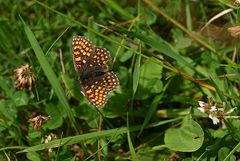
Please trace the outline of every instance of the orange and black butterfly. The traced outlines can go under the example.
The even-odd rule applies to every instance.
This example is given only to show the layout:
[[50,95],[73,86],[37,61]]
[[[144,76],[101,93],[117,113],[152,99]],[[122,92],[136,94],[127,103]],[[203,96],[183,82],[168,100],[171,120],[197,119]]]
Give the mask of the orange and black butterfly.
[[115,89],[119,84],[118,78],[114,72],[109,70],[107,63],[111,58],[110,52],[104,48],[97,47],[93,44],[86,38],[82,36],[74,36],[72,42],[72,53],[75,69],[78,73],[80,77],[79,80],[83,93],[87,98],[92,105],[98,108],[102,107],[106,104],[107,100],[108,94]]

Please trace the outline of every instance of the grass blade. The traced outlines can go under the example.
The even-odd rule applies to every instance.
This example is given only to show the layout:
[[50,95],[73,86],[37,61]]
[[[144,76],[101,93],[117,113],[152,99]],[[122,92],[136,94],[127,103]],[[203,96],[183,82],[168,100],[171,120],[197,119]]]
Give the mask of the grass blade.
[[[129,131],[132,132],[137,131],[141,129],[142,125],[137,125],[129,128],[125,127],[118,128],[107,130],[100,131],[96,132],[89,133],[75,136],[68,137],[56,140],[54,140],[50,142],[45,144],[41,144],[34,146],[26,148],[24,150],[17,152],[19,153],[26,152],[43,150],[44,149],[58,147],[63,145],[67,145],[79,143],[90,139],[94,139],[104,137],[109,137],[116,136],[121,134],[125,134]],[[169,123],[180,120],[182,118],[178,118],[174,119],[171,119],[150,124],[145,128],[150,128],[157,127],[161,125]],[[14,149],[11,147],[7,147],[0,149],[0,151],[7,149]]]
[[114,2],[116,1],[111,0],[107,0],[104,2],[108,4],[107,5],[111,7],[117,12],[124,18],[127,20],[129,19],[133,19],[133,16],[130,14],[120,6],[119,7],[119,3]]
[[[141,59],[141,55],[140,54],[138,55],[137,56],[135,63],[133,75],[133,97],[134,97],[135,93],[136,93],[139,82],[140,74],[140,69]],[[133,99],[135,98],[133,98],[131,98]]]
[[[130,151],[132,158],[133,161],[138,161],[136,153],[132,143],[131,136],[130,135],[130,131],[128,130],[127,133],[127,138]],[[129,129],[129,122],[127,121],[127,125],[128,129]],[[128,117],[128,113],[127,115],[127,119],[128,121],[129,120]]]

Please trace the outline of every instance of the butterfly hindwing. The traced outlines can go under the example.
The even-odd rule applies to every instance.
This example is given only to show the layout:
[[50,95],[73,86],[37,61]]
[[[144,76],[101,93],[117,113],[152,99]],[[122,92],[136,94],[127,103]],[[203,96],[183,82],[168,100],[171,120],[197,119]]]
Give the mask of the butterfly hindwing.
[[111,55],[109,51],[105,48],[103,48],[95,47],[95,51],[93,57],[94,59],[93,60],[96,64],[98,66],[102,66],[106,65],[109,59],[111,59]]
[[112,72],[107,72],[104,76],[103,78],[104,86],[110,91],[114,90],[119,85],[119,81],[115,73],[111,71]]
[[105,74],[95,78],[89,79],[89,81],[82,83],[83,90],[86,97],[87,97],[91,104],[95,105],[94,106],[99,108],[104,106],[106,104],[107,100],[107,95],[119,85],[119,82],[117,76],[112,72],[106,72]]

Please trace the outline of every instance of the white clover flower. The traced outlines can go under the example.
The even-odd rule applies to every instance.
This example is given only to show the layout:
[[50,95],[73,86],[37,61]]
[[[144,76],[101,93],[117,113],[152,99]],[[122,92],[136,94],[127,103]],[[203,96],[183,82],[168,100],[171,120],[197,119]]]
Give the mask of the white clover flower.
[[210,111],[211,112],[217,112],[218,110],[216,106],[216,104],[213,106],[211,106]]
[[202,101],[198,101],[200,107],[198,107],[199,110],[204,113],[208,114],[208,117],[213,121],[213,125],[214,123],[215,125],[219,123],[220,121],[218,118],[219,111],[221,111],[221,110],[217,108],[217,104],[213,105],[211,104],[213,103],[206,103]]
[[230,118],[234,118],[239,119],[240,117],[240,116],[225,116],[231,114],[237,107],[232,108],[228,111],[227,112],[225,111],[226,103],[224,102],[220,105],[216,103],[215,102],[211,96],[209,96],[208,99],[207,103],[206,103],[202,101],[198,101],[199,107],[197,107],[197,109],[204,113],[206,113],[208,116],[212,121],[214,125],[218,125],[221,121],[223,125],[223,119]]
[[204,113],[206,112],[205,102],[201,101],[198,101],[200,107],[198,107],[199,110]]
[[217,125],[220,121],[217,117],[212,115],[213,114],[209,114],[209,118],[213,121],[213,124]]

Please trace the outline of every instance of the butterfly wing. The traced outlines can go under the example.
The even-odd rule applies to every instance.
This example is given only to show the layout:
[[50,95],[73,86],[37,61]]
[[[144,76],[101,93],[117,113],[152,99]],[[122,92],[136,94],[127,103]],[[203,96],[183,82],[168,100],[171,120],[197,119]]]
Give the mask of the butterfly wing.
[[105,48],[95,47],[95,48],[94,52],[95,51],[93,55],[93,60],[92,58],[94,65],[99,66],[105,66],[110,59],[111,59],[111,55],[109,51]]
[[88,70],[89,72],[93,71],[97,69],[99,70],[100,69],[104,70],[107,69],[107,62],[111,59],[111,55],[109,51],[105,48],[101,48],[97,47],[94,46],[91,41],[90,41],[86,38],[82,36],[74,36],[72,42],[72,53],[75,69],[78,73],[82,74],[84,70]]
[[75,69],[79,73],[80,77],[80,83],[84,94],[92,105],[98,108],[103,107],[106,103],[108,94],[119,85],[118,79],[115,73],[108,70],[107,62],[111,59],[111,55],[109,51],[104,48],[96,47],[86,38],[81,36],[77,36],[73,38],[72,45],[72,53]]
[[106,72],[103,78],[104,86],[105,87],[109,90],[107,91],[111,91],[115,89],[116,89],[119,84],[119,81],[117,76],[114,72],[110,71],[108,72]]
[[99,76],[98,77],[89,79],[89,81],[82,83],[83,92],[91,104],[96,107],[99,108],[103,107],[106,104],[108,95],[111,91],[115,89],[119,84],[118,78],[114,72],[107,72],[103,75]]
[[72,42],[72,55],[74,63],[75,70],[81,75],[86,68],[87,68],[88,64],[90,64],[91,58],[94,52],[94,46],[87,38],[80,36],[74,36]]

